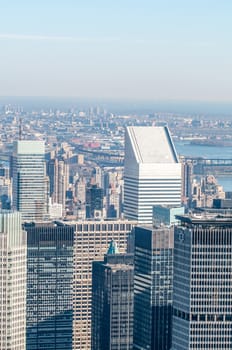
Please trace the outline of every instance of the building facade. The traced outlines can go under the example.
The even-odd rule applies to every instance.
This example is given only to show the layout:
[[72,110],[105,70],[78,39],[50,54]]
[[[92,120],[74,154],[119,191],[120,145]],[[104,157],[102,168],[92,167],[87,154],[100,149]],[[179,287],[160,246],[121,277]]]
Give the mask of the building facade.
[[92,261],[102,261],[110,243],[112,240],[116,241],[118,245],[119,253],[125,253],[127,248],[127,239],[132,229],[136,224],[136,222],[123,220],[110,221],[90,221],[76,222],[75,225],[74,252],[74,271],[73,294],[73,310],[74,314],[73,329],[73,348],[76,350],[87,350],[91,349],[91,314],[92,292]]
[[125,160],[124,183],[124,213],[126,218],[136,220],[142,224],[152,224],[152,206],[157,204],[162,205],[171,205],[180,206],[181,202],[181,167],[170,135],[167,127],[127,127],[125,137]]
[[119,254],[109,251],[102,262],[93,262],[92,283],[92,315],[91,350],[133,350],[133,298],[134,292],[133,288],[134,262],[132,254]]
[[173,337],[172,350],[201,349],[214,349],[223,350],[232,348],[232,298],[231,293],[232,231],[232,216],[219,214],[221,212],[208,214],[206,212],[196,215],[178,217],[182,224],[175,228],[174,249],[174,272],[173,307]]
[[73,314],[72,297],[73,275],[73,253],[74,227],[60,223],[45,222],[47,223],[38,223],[24,224],[28,239],[27,254],[27,350],[36,350],[40,349],[49,350],[72,350],[72,334]]
[[43,220],[47,213],[47,201],[46,194],[47,196],[46,180],[45,157],[45,146],[43,141],[35,141],[21,140],[14,143],[13,158],[13,201],[12,205],[13,209],[21,212],[23,222],[24,221],[32,221]]
[[164,227],[155,229],[142,227],[135,227],[134,284],[134,350],[171,350],[172,324],[173,282],[173,229]]
[[1,327],[0,336],[0,350],[26,350],[26,256],[27,252],[26,245],[26,233],[22,230],[20,213],[16,212],[8,212],[2,211],[0,214],[0,254],[1,258],[0,271],[0,299],[0,323]]

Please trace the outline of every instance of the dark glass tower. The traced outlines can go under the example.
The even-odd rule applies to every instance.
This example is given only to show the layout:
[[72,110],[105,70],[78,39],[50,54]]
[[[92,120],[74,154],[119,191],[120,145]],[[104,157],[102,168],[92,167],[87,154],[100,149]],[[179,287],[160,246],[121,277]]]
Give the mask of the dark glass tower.
[[59,225],[58,226],[53,223],[47,223],[43,224],[28,224],[24,226],[27,233],[27,240],[28,244],[27,253],[27,350],[37,350],[41,349],[46,350],[53,349],[72,350],[72,324],[73,320],[72,301],[73,267],[73,244],[74,230],[73,226]]
[[173,258],[173,228],[151,228],[135,227],[135,242],[134,299],[134,350],[167,350],[171,349],[172,315],[172,302]]
[[86,192],[86,218],[93,218],[97,216],[95,215],[98,215],[103,216],[99,213],[102,211],[103,207],[103,189],[99,187],[96,185],[92,185],[89,187],[87,187]]
[[115,254],[115,250],[112,245],[108,252],[112,254],[107,254],[102,262],[93,262],[93,271],[92,277],[93,281],[92,290],[92,333],[91,350],[133,350],[133,274],[134,270],[133,263],[133,255],[129,254]]

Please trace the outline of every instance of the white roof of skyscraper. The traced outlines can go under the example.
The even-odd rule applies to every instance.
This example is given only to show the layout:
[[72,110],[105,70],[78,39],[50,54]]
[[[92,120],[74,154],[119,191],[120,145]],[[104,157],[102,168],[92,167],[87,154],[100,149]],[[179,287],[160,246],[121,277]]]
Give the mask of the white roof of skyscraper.
[[127,128],[128,134],[129,134],[136,158],[139,163],[178,163],[178,158],[167,127],[158,127],[148,126],[142,127],[140,126],[136,127],[132,126]]

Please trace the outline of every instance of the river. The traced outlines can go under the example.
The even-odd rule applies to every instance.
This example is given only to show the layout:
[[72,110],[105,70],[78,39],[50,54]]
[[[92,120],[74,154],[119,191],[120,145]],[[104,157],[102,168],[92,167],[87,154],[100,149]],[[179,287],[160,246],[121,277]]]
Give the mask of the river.
[[[207,146],[191,144],[187,141],[176,141],[175,144],[176,150],[179,155],[182,155],[192,157],[202,157],[208,159],[232,159],[232,147]],[[232,173],[231,176],[218,176],[217,179],[219,184],[223,186],[225,192],[226,191],[232,191]]]

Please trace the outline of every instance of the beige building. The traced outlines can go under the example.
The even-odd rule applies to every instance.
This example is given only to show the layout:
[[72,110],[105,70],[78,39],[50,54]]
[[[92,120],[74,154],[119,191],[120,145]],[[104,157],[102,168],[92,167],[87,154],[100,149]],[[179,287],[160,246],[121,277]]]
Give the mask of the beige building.
[[121,221],[92,221],[70,222],[71,225],[75,224],[74,253],[74,273],[73,296],[73,349],[78,350],[89,350],[91,347],[91,311],[92,277],[92,261],[101,261],[106,253],[111,240],[113,240],[117,243],[120,253],[125,253],[127,248],[127,237],[136,223],[135,221],[119,220]]

